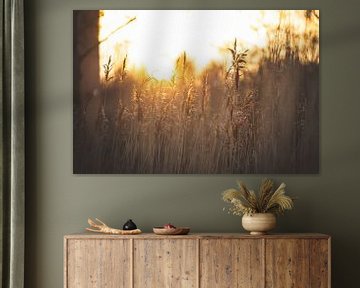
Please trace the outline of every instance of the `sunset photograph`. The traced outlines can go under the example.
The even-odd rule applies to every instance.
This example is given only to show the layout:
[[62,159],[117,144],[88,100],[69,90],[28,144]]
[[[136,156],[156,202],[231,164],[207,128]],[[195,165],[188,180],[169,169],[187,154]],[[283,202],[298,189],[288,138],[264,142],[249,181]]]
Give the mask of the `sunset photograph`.
[[319,173],[319,69],[320,65],[319,24],[319,10],[74,10],[73,17],[73,173],[78,174],[278,174],[310,174]]

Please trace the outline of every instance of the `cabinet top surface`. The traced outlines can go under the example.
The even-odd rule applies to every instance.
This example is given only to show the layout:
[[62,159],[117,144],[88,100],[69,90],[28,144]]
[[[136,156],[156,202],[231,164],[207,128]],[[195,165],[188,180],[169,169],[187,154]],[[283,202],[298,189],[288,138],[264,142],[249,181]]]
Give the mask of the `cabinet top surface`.
[[163,238],[170,239],[172,238],[177,239],[310,239],[328,239],[331,237],[328,235],[317,233],[298,233],[276,234],[257,235],[253,235],[242,233],[190,233],[187,235],[157,235],[153,233],[144,233],[136,235],[113,235],[97,233],[91,233],[86,232],[82,233],[78,233],[66,235],[63,237],[66,239],[165,239]]

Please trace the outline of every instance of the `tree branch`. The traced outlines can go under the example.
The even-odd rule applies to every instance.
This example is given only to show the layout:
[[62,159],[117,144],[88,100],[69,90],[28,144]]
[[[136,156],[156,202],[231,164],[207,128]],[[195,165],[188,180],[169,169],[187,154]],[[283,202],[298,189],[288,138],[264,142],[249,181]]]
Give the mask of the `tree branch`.
[[81,62],[86,56],[90,54],[92,50],[99,46],[101,44],[106,41],[113,35],[119,31],[121,29],[125,27],[132,22],[136,20],[136,17],[132,17],[134,18],[131,18],[125,23],[121,25],[114,30],[110,33],[104,38],[103,39],[96,42],[97,43],[93,45],[87,49],[84,53],[80,55],[80,61],[78,62]]

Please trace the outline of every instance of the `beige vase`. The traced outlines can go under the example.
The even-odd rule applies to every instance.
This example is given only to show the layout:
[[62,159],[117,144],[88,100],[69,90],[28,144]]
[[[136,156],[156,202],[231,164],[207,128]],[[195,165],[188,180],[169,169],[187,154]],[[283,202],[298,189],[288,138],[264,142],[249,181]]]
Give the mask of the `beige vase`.
[[262,235],[275,228],[276,224],[276,218],[274,214],[270,213],[254,213],[256,214],[248,215],[243,215],[242,220],[242,225],[245,230],[249,231],[251,235]]

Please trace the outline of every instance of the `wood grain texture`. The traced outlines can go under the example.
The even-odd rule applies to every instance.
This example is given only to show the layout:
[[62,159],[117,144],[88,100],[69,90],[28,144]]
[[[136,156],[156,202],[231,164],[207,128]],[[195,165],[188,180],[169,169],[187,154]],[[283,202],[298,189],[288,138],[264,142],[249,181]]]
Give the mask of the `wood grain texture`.
[[188,288],[197,287],[197,241],[190,239],[173,239],[168,239],[134,240],[134,271],[136,271],[134,275],[134,288],[154,288],[156,287],[179,288],[185,287]]
[[67,239],[67,270],[65,282],[65,287],[68,288],[127,288],[131,287],[131,257],[130,240],[71,240]]
[[85,233],[81,233],[66,235],[64,239],[169,239],[170,236],[173,239],[207,239],[211,238],[218,239],[328,239],[331,237],[325,234],[313,233],[300,233],[278,234],[255,235],[251,235],[248,233],[191,233],[187,235],[171,235],[173,236],[163,235],[157,235],[153,233],[144,233],[137,235],[110,235],[98,233],[83,232]]
[[331,240],[329,236],[321,234],[297,234],[250,236],[246,234],[207,234],[203,233],[180,236],[169,236],[149,234],[127,236],[87,234],[66,235],[64,241],[64,288],[71,288],[124,288],[166,288],[170,287],[193,288],[237,288],[266,288],[331,288]]
[[63,253],[64,263],[63,280],[63,284],[64,288],[70,287],[68,285],[68,268],[69,264],[68,253],[68,247],[69,249],[68,242],[69,241],[65,236],[64,239]]
[[258,239],[203,239],[200,245],[200,287],[227,288],[245,287],[248,288],[260,288],[264,286],[263,271],[263,249],[262,240]]
[[322,239],[315,239],[310,241],[310,287],[313,288],[329,288],[328,284],[330,269],[330,261],[329,257],[330,253],[329,248],[329,241]]
[[280,239],[277,240],[273,239],[266,239],[266,253],[265,257],[266,277],[266,288],[300,288],[309,287],[310,279],[310,254],[309,247],[310,241],[305,239],[286,239],[288,240]]

